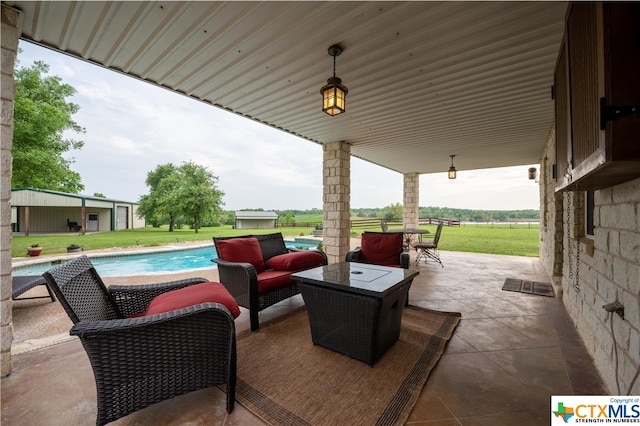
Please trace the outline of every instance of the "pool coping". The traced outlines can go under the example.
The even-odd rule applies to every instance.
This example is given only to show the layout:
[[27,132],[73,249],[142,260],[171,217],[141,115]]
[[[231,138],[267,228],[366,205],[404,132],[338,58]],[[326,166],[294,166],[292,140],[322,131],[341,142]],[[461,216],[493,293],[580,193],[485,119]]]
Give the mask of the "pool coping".
[[187,250],[209,247],[213,247],[214,243],[206,243],[204,244],[196,244],[182,245],[178,246],[173,244],[154,247],[128,248],[123,249],[119,248],[93,250],[70,253],[46,255],[42,255],[32,258],[12,258],[11,265],[12,271],[16,268],[31,266],[36,265],[41,263],[45,263],[71,260],[81,255],[85,255],[90,258],[103,258],[140,255],[163,252]]
[[213,243],[208,242],[206,243],[200,243],[196,244],[182,243],[177,244],[173,243],[159,246],[144,246],[116,247],[82,251],[69,253],[61,253],[41,255],[36,258],[22,257],[13,257],[11,262],[23,261],[27,262],[32,261],[37,261],[41,258],[60,258],[64,257],[73,258],[81,254],[94,254],[106,257],[112,255],[134,254],[141,253],[161,251],[167,251],[185,249],[190,249],[200,247],[214,246]]
[[[141,255],[166,252],[188,250],[210,247],[215,247],[214,243],[204,243],[198,242],[190,243],[186,243],[171,244],[152,247],[138,247],[116,248],[93,250],[70,253],[43,255],[31,258],[12,258],[11,264],[12,272],[17,268],[27,267],[43,263],[60,262],[71,260],[81,255],[86,255],[90,259]],[[187,270],[171,271],[171,273],[180,273],[186,271],[216,268],[214,263],[211,267],[191,268]],[[305,244],[310,244],[308,241],[304,242],[289,238],[285,238],[285,242]],[[147,272],[141,275],[156,275],[166,274],[166,271],[158,272]],[[124,275],[110,275],[113,277],[126,276]],[[318,242],[323,241],[318,238]]]

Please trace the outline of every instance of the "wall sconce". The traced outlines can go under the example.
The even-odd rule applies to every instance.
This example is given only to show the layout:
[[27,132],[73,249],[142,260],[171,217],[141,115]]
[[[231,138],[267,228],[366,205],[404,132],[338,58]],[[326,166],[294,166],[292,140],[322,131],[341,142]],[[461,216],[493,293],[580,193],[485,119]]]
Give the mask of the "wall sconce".
[[534,167],[532,167],[528,169],[528,179],[531,180],[535,180],[537,177],[537,169]]
[[448,172],[448,178],[451,179],[456,179],[457,173],[455,168],[453,164],[453,158],[456,156],[454,155],[450,155],[451,159],[451,165]]
[[336,76],[335,68],[336,60],[336,56],[339,56],[342,52],[342,48],[338,45],[331,45],[328,50],[329,55],[333,56],[333,77],[329,78],[326,85],[322,87],[320,92],[322,96],[322,110],[331,116],[334,116],[339,114],[345,112],[346,96],[348,92],[348,88],[341,84],[342,80]]

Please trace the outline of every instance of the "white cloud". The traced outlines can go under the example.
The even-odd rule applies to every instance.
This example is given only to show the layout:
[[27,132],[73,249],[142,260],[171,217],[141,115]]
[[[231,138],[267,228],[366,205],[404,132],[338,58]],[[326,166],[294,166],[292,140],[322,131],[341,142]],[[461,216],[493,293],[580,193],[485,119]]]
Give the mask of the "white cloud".
[[[219,178],[219,188],[225,192],[225,208],[232,210],[245,208],[296,209],[322,208],[322,148],[316,144],[259,123],[134,79],[25,42],[21,42],[20,66],[29,66],[37,59],[50,65],[50,74],[59,76],[78,91],[72,100],[80,106],[80,110],[74,117],[75,121],[87,129],[85,134],[71,136],[86,142],[82,150],[70,152],[67,156],[75,159],[74,170],[80,173],[86,194],[102,193],[111,198],[135,202],[148,191],[144,183],[148,172],[165,163],[179,164],[189,161],[205,166]],[[448,181],[446,174],[421,175],[420,180],[420,205],[482,209],[513,209],[538,208],[538,186],[527,179],[526,170],[528,166],[489,170],[459,171],[456,181]],[[386,206],[393,203],[402,203],[403,179],[399,173],[353,158],[351,162],[351,204],[353,208]]]
[[539,187],[535,182],[528,179],[527,170],[530,166],[516,166],[510,167],[468,171],[458,171],[456,180],[449,180],[446,172],[429,175],[422,175],[420,179],[420,205],[426,206],[449,207],[471,209],[496,210],[527,209],[537,209],[539,205]]

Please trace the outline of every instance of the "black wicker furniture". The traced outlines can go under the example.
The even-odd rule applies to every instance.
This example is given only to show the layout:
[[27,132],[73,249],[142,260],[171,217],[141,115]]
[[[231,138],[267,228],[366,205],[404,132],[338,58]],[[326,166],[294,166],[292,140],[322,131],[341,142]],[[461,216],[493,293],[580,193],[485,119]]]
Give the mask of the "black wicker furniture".
[[404,249],[403,244],[403,234],[391,232],[364,232],[361,237],[361,246],[347,253],[345,259],[348,262],[355,262],[398,267],[408,269],[410,257],[409,251]]
[[281,232],[262,235],[250,235],[230,237],[213,237],[218,257],[211,260],[217,264],[220,281],[234,297],[239,305],[249,309],[251,329],[253,331],[259,329],[259,312],[281,301],[300,293],[295,281],[291,280],[290,275],[295,272],[327,264],[327,258],[325,252],[312,250],[300,250],[286,247]]
[[298,282],[308,313],[313,343],[344,354],[373,366],[382,356],[399,338],[402,314],[413,279],[419,272],[406,269],[348,262],[341,262],[293,274],[292,277]]
[[102,425],[158,402],[200,389],[226,384],[227,412],[233,411],[236,383],[236,345],[234,320],[229,310],[220,303],[203,303],[163,313],[142,316],[153,299],[170,291],[207,282],[200,278],[148,285],[112,286],[107,288],[87,257],[81,256],[43,274],[74,324],[69,333],[79,337],[89,358],[95,377],[97,392],[97,424]]
[[[48,299],[51,299],[52,303],[56,301],[55,295],[47,285],[46,281],[42,275],[32,276],[12,276],[12,300]],[[41,285],[45,285],[49,296],[43,296],[21,297],[20,296],[27,291]]]

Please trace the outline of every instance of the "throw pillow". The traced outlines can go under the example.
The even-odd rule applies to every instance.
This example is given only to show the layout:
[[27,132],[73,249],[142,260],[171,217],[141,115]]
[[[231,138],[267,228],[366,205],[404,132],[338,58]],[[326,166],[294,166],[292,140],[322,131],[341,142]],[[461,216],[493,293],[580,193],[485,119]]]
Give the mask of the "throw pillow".
[[238,262],[251,263],[258,273],[264,271],[265,269],[262,252],[258,240],[254,237],[247,237],[245,238],[233,238],[225,240],[219,240],[216,242],[216,246],[219,258],[231,262]]
[[221,283],[213,282],[207,282],[193,285],[161,294],[152,299],[144,315],[152,315],[171,311],[207,302],[219,303],[225,306],[230,311],[234,318],[238,317],[241,311],[232,295],[228,291]]
[[362,234],[361,243],[361,261],[367,263],[388,266],[398,265],[400,262],[400,255],[402,252],[402,243],[403,233],[368,233],[366,232]]
[[268,267],[278,271],[293,271],[311,268],[319,266],[322,266],[324,259],[322,255],[316,251],[308,250],[304,250],[306,251],[292,252],[275,256],[267,260],[265,264]]

